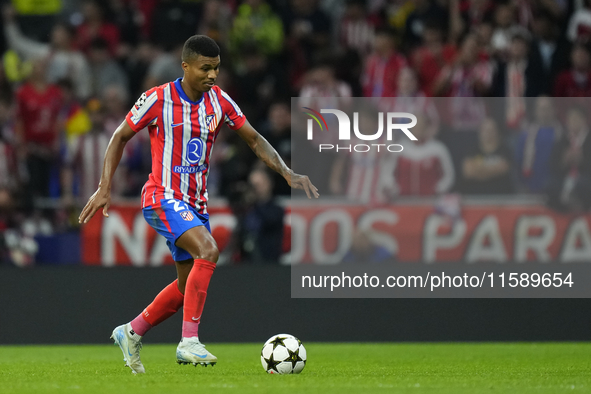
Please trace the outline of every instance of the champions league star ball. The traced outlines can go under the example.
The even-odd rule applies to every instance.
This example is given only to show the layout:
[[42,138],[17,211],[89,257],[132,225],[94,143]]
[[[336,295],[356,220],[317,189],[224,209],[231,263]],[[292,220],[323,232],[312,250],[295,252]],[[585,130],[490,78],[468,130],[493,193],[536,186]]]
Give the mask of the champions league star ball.
[[272,374],[299,374],[304,368],[307,358],[306,350],[300,340],[293,336],[288,334],[278,334],[266,341],[261,352],[261,363],[266,372]]

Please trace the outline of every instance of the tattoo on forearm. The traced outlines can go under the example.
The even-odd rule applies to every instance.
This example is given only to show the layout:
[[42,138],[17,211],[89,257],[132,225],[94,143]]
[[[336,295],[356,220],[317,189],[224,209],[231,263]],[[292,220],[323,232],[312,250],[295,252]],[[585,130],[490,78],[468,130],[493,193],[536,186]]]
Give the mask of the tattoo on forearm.
[[268,167],[282,175],[288,170],[287,166],[277,152],[265,138],[259,135],[255,140],[253,146],[252,144],[252,149],[254,152]]

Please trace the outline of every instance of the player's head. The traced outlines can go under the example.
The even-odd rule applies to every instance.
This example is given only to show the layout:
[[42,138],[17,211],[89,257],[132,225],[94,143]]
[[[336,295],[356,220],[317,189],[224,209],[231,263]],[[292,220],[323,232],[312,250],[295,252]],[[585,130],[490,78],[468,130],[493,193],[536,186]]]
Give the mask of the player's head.
[[182,52],[182,67],[184,71],[184,79],[192,89],[203,92],[209,91],[215,82],[219,72],[220,60],[220,49],[216,42],[209,37],[202,35],[194,35],[185,42]]

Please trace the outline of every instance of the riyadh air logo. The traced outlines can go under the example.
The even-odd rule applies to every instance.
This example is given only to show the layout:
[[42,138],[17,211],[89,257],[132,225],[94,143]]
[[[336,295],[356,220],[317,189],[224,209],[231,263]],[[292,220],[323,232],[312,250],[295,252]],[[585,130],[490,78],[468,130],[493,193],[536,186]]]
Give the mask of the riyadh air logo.
[[185,157],[186,161],[191,165],[187,166],[174,166],[172,171],[176,173],[187,174],[193,174],[207,170],[208,167],[205,163],[200,165],[195,165],[200,162],[203,156],[204,152],[204,145],[203,141],[199,138],[192,138],[187,144],[185,151]]
[[[329,132],[327,123],[322,114],[331,114],[337,117],[338,125],[338,141],[350,141],[352,138],[352,130],[356,139],[364,141],[372,141],[383,140],[384,129],[386,132],[386,141],[391,142],[393,139],[395,129],[401,131],[412,141],[417,141],[417,138],[409,130],[417,124],[417,120],[416,116],[410,113],[400,112],[377,113],[378,127],[377,131],[372,130],[373,134],[365,134],[360,131],[359,124],[359,112],[353,112],[353,124],[351,124],[350,118],[345,112],[335,109],[322,109],[318,112],[308,107],[303,107],[311,118],[307,120],[307,140],[314,140],[314,122],[318,125],[321,132]],[[395,153],[403,150],[403,146],[398,144],[374,143],[339,145],[323,143],[319,145],[319,152],[330,150],[338,152],[344,150],[351,152],[367,152],[373,149],[380,151],[380,149]]]
[[200,160],[203,155],[203,141],[199,138],[192,138],[187,144],[186,157],[187,161],[191,164],[197,164]]

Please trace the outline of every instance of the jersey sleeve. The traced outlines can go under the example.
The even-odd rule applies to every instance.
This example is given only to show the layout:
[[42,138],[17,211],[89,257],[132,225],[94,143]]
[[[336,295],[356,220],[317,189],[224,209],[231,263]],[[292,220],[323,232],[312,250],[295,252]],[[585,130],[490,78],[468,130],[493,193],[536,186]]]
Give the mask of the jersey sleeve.
[[142,94],[132,107],[126,117],[127,122],[133,131],[137,132],[141,130],[157,119],[160,112],[161,104],[158,95],[158,91],[155,87]]
[[236,130],[242,127],[247,120],[239,107],[232,99],[227,93],[220,89],[220,104],[222,107],[224,114],[224,120],[232,130]]

